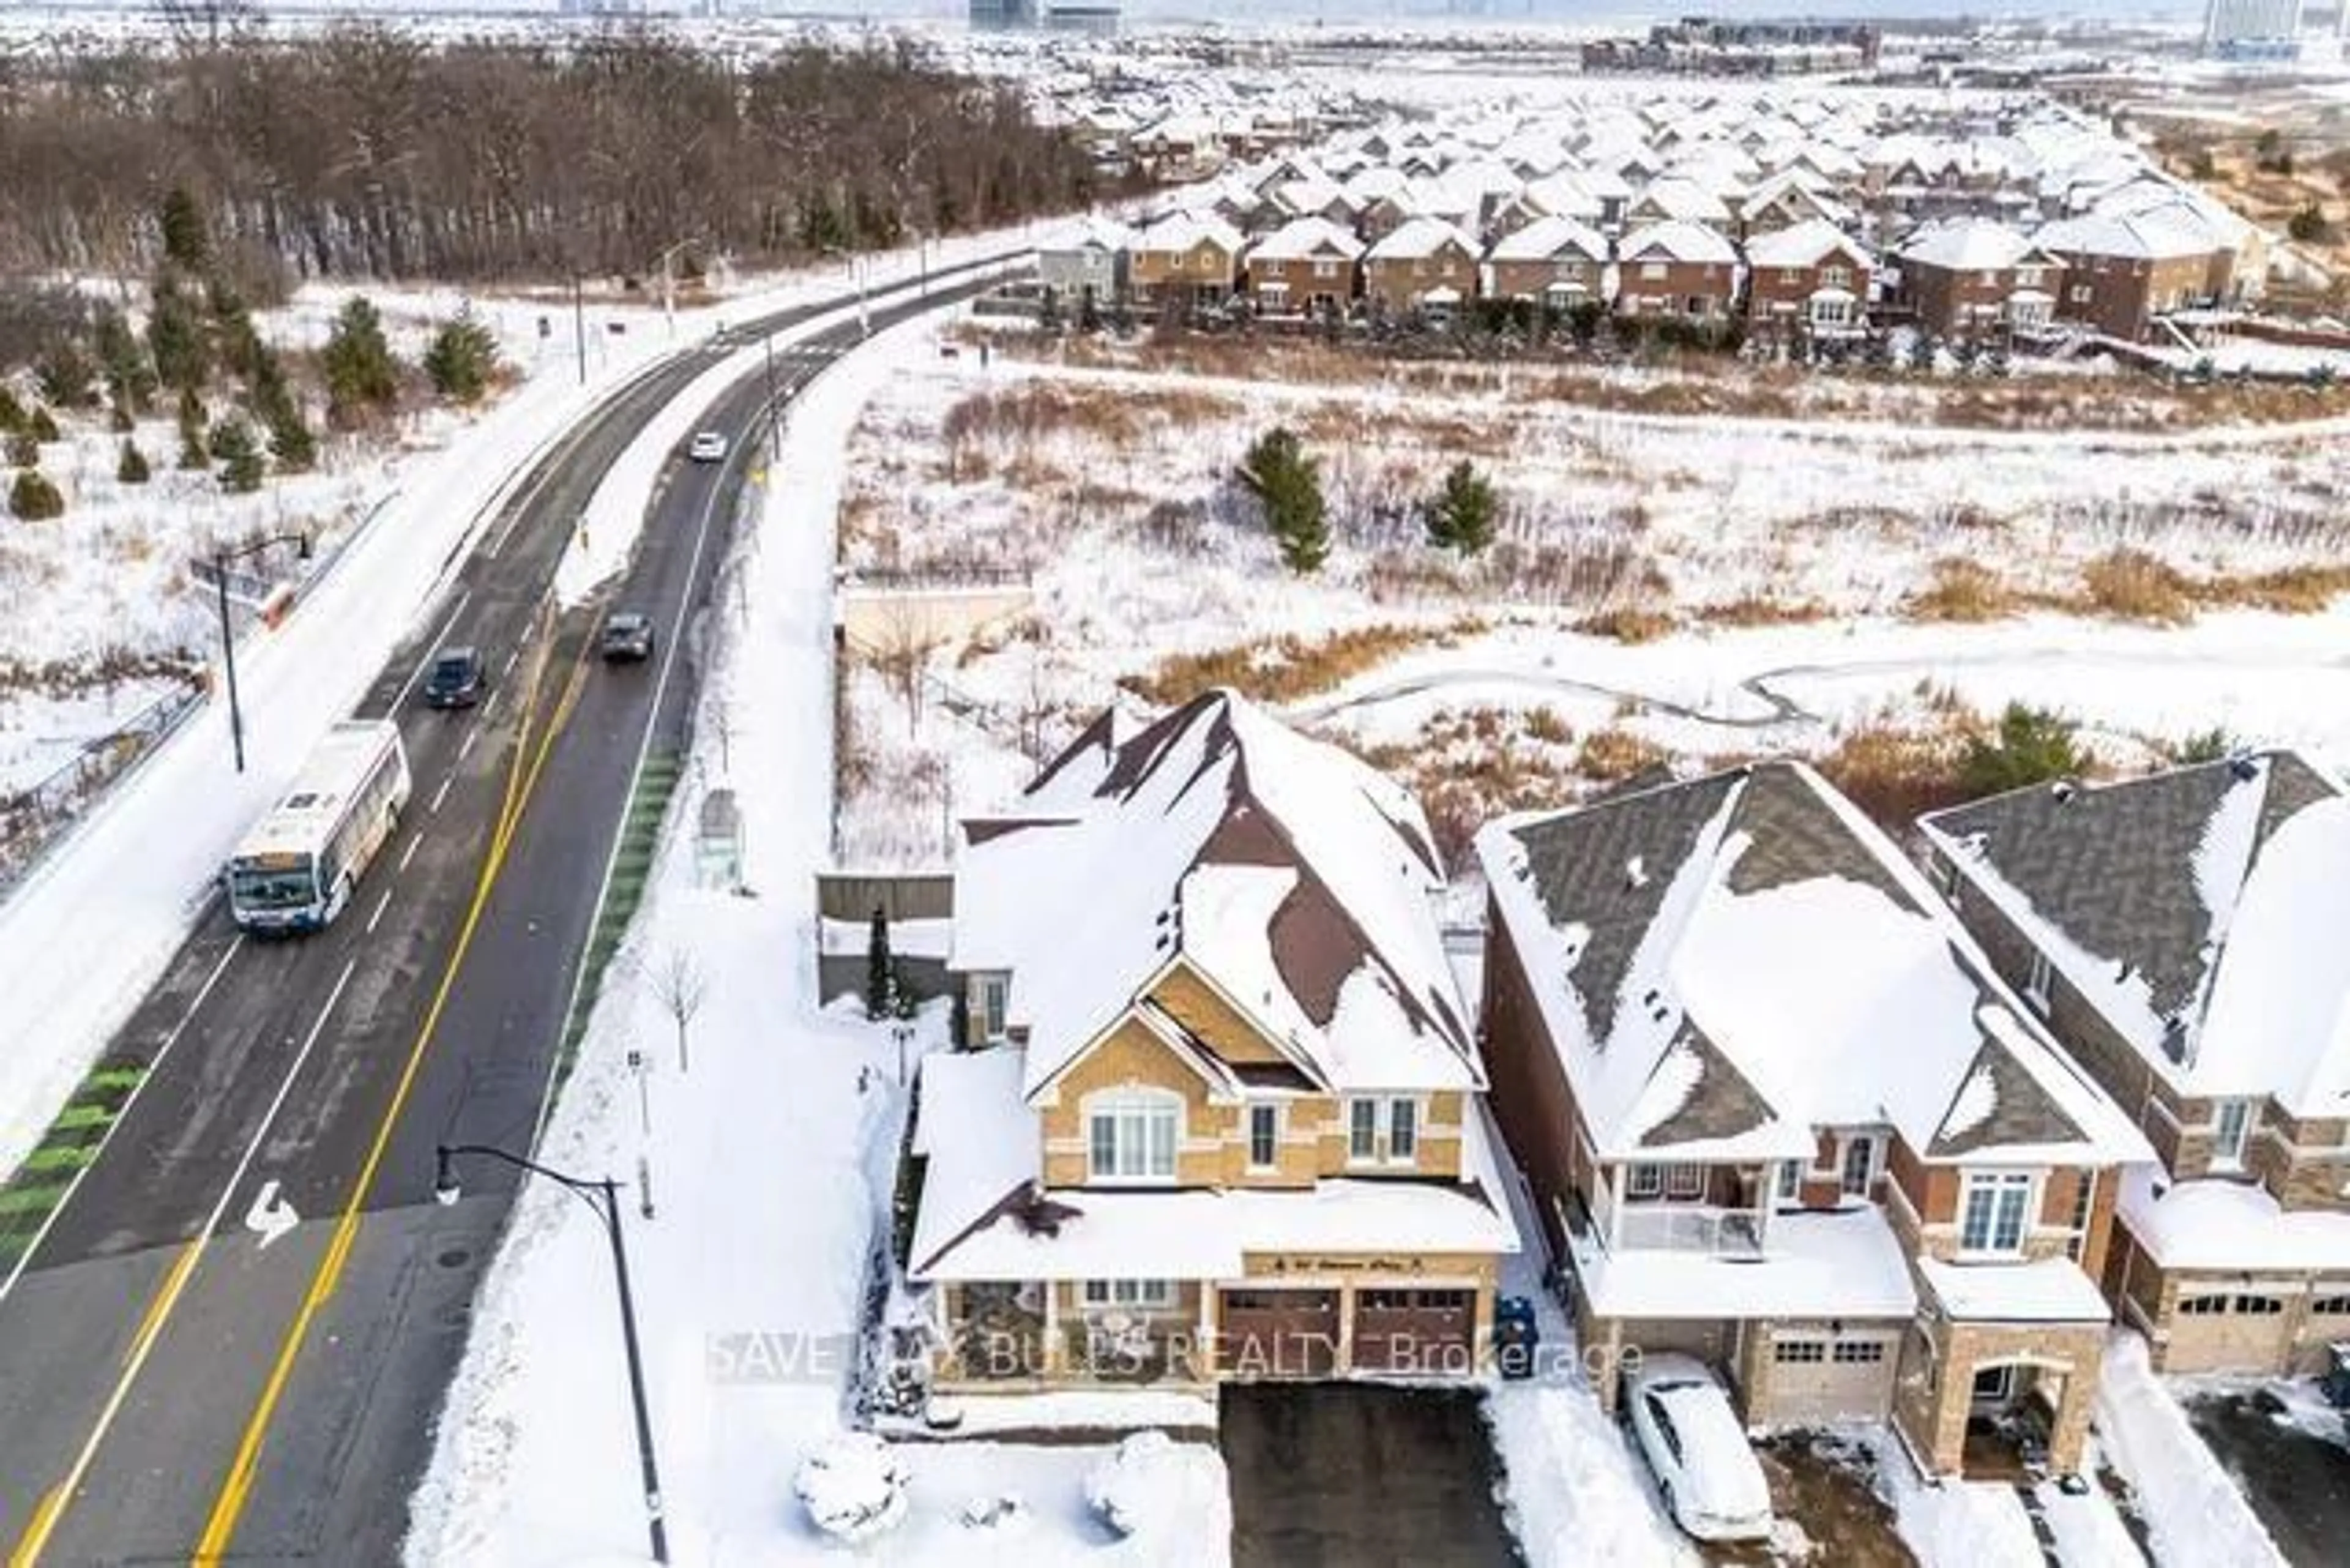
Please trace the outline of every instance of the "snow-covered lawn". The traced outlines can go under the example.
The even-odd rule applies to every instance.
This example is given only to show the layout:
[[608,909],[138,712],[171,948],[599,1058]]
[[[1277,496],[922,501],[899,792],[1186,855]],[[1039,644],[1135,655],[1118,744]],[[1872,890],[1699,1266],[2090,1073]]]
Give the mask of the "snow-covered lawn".
[[[900,329],[826,376],[795,402],[781,472],[741,540],[748,612],[728,633],[703,701],[727,703],[732,780],[741,785],[751,898],[694,888],[691,841],[671,833],[623,959],[653,968],[682,950],[708,978],[709,999],[692,1026],[692,1070],[676,1071],[666,1014],[643,983],[608,985],[541,1154],[557,1168],[629,1175],[646,1158],[660,1204],[655,1220],[629,1222],[673,1547],[681,1563],[836,1561],[791,1494],[795,1472],[844,1429],[843,1384],[905,1112],[889,1029],[814,1002],[812,875],[825,861],[832,775],[827,710],[831,535],[846,431],[886,370],[928,350],[921,331]],[[642,1537],[624,1383],[615,1372],[608,1258],[593,1217],[559,1189],[528,1192],[489,1279],[418,1506],[411,1563],[551,1563],[636,1552]],[[912,1472],[906,1522],[864,1549],[865,1560],[889,1563],[1222,1563],[1230,1529],[1222,1467],[1211,1449],[1183,1445],[1169,1469],[1173,1520],[1117,1544],[1084,1504],[1085,1478],[1103,1448],[906,1443],[897,1449]],[[702,791],[722,781],[713,743],[702,745],[671,821],[692,823]],[[635,1046],[651,1063],[651,1133],[644,1136],[626,1055]],[[965,1523],[965,1510],[1011,1492],[1024,1505],[993,1527]],[[943,1038],[936,1009],[923,1022],[926,1044]]]

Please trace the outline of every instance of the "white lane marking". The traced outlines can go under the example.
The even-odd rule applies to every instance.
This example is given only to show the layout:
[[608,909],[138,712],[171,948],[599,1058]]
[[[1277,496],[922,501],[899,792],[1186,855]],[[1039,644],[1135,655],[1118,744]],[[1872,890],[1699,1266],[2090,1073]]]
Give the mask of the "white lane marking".
[[484,701],[477,716],[479,722],[487,722],[494,713],[501,692],[494,691]]
[[202,1008],[246,939],[240,930],[216,962],[184,1012],[162,1040],[141,1078],[132,1088],[100,1137],[89,1161],[75,1172],[64,1191],[0,1285],[0,1303],[5,1301],[38,1251],[42,1242],[72,1199],[82,1180],[102,1156],[107,1144],[129,1116],[147,1084],[159,1075],[171,1052]]
[[461,764],[468,757],[477,740],[480,732],[478,726],[470,726],[460,746],[457,760]]
[[453,781],[453,774],[443,778],[431,800],[429,806],[429,815],[436,815],[441,808]]
[[244,1226],[261,1236],[257,1246],[263,1249],[300,1223],[300,1217],[291,1204],[281,1196],[279,1180],[273,1179],[262,1184],[244,1219]]
[[500,669],[501,680],[511,673],[517,664],[522,652],[522,646],[518,643],[508,654]]
[[[354,961],[347,963],[276,1092],[264,1117],[205,1221],[189,1243],[196,1250],[185,1264],[186,1275],[179,1283],[182,1290],[193,1274],[195,1262],[224,1218],[257,1151],[269,1134],[277,1115],[354,971]],[[60,1486],[60,1494],[71,1499],[79,1490],[93,1460],[161,1334],[160,1323],[134,1342],[125,1366]]]
[[426,646],[424,653],[390,704],[387,716],[396,715],[405,704],[408,698],[437,654],[458,618],[470,603],[471,588],[463,592]]
[[423,835],[420,832],[411,837],[396,865],[395,875],[405,872],[415,856],[421,842]]
[[387,887],[364,927],[364,931],[370,934],[375,931],[392,897],[392,889]]

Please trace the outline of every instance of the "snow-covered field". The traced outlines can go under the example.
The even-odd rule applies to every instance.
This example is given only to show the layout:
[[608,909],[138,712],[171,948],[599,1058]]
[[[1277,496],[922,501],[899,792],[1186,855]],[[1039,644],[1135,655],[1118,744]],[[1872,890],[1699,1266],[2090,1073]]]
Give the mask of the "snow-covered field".
[[[672,1538],[680,1562],[771,1563],[837,1560],[791,1496],[797,1468],[844,1429],[843,1378],[906,1109],[889,1031],[814,1001],[812,874],[824,862],[832,762],[826,727],[833,514],[847,429],[874,385],[929,349],[920,328],[888,335],[795,401],[781,473],[739,544],[747,615],[733,624],[703,701],[726,703],[732,780],[742,782],[750,897],[695,888],[693,845],[673,831],[617,972],[653,971],[683,951],[708,979],[708,1002],[691,1026],[691,1072],[677,1071],[667,1017],[644,982],[608,986],[541,1154],[559,1169],[651,1173],[660,1215],[629,1221]],[[561,1563],[633,1552],[642,1537],[624,1384],[612,1374],[608,1264],[593,1217],[558,1189],[528,1193],[490,1277],[418,1509],[412,1563]],[[1183,1517],[1163,1529],[1116,1542],[1084,1503],[1084,1479],[1102,1448],[970,1444],[900,1444],[912,1475],[906,1521],[861,1551],[862,1560],[889,1563],[1219,1563],[1228,1531],[1221,1464],[1203,1448],[1181,1449]],[[728,782],[706,744],[670,820],[691,823],[701,791]],[[792,1374],[743,1376],[744,1343],[813,1357]],[[633,1045],[652,1064],[650,1131],[645,1135],[625,1057]],[[965,1509],[1011,1493],[1024,1505],[1010,1525],[966,1525]],[[926,1046],[943,1039],[936,1011],[922,1023]]]

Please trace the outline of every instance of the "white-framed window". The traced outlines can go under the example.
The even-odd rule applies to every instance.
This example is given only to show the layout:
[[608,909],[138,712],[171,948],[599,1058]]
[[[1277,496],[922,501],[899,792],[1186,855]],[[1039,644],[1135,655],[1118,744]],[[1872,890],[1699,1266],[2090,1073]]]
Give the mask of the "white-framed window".
[[1843,265],[1832,264],[1823,268],[1820,275],[1823,286],[1829,288],[1845,289],[1851,287],[1852,276],[1850,269]]
[[1338,265],[1336,261],[1326,258],[1318,258],[1314,262],[1313,275],[1318,279],[1329,279],[1336,277],[1338,273]]
[[2210,1166],[2214,1170],[2237,1171],[2243,1168],[2253,1117],[2254,1105],[2251,1099],[2232,1098],[2215,1101]]
[[1348,1103],[1349,1129],[1348,1159],[1352,1162],[1367,1162],[1377,1159],[1379,1126],[1379,1102],[1373,1099],[1355,1099]]
[[1639,276],[1644,281],[1656,281],[1664,279],[1668,275],[1669,269],[1667,264],[1659,262],[1645,262],[1640,265]]
[[1268,1170],[1277,1167],[1280,1111],[1278,1105],[1268,1103],[1257,1103],[1247,1106],[1248,1165],[1253,1170]]
[[1087,1107],[1090,1179],[1097,1182],[1172,1182],[1176,1174],[1176,1150],[1180,1137],[1181,1106],[1179,1097],[1166,1091],[1131,1090],[1100,1096],[1089,1102]]
[[1665,1189],[1667,1198],[1684,1200],[1693,1200],[1702,1197],[1706,1188],[1706,1168],[1699,1165],[1674,1164],[1665,1168]]
[[2068,1222],[2067,1257],[2075,1262],[2079,1262],[2085,1252],[2089,1232],[2096,1180],[2095,1169],[2085,1169],[2076,1173],[2075,1195]]
[[2050,1009],[2053,981],[2053,967],[2045,954],[2036,950],[2031,953],[2024,992],[2026,1000],[2044,1016]]
[[2035,1182],[2028,1172],[1968,1173],[1962,1183],[1960,1204],[1960,1251],[1970,1254],[1993,1256],[2019,1255],[2028,1229]]
[[2027,265],[2017,268],[2017,286],[2027,289],[2038,289],[2043,282],[2045,269],[2040,266]]
[[1419,1104],[1409,1098],[1398,1098],[1388,1104],[1388,1135],[1387,1157],[1390,1163],[1410,1163],[1416,1160]]
[[1008,977],[1002,974],[985,974],[979,979],[979,987],[983,1038],[992,1041],[1003,1039],[1005,1032],[1008,994]]
[[1810,318],[1815,327],[1844,327],[1851,323],[1855,302],[1842,298],[1814,298],[1809,304]]
[[1982,286],[1989,287],[1997,287],[1999,281],[1998,274],[1994,271],[1987,270],[1981,274],[1980,280]]
[[1794,1201],[1800,1197],[1802,1161],[1789,1160],[1779,1162],[1776,1169],[1775,1189],[1777,1199],[1786,1201]]
[[2094,286],[2088,284],[2074,284],[2068,291],[2069,299],[2075,304],[2088,304],[2094,296]]
[[1654,1198],[1660,1195],[1663,1185],[1663,1167],[1651,1163],[1637,1163],[1630,1166],[1627,1174],[1627,1194],[1634,1198]]
[[1848,1137],[1845,1142],[1841,1173],[1841,1189],[1846,1195],[1866,1197],[1876,1175],[1877,1140],[1872,1135],[1861,1134]]
[[1088,1308],[1132,1307],[1160,1308],[1171,1306],[1177,1299],[1176,1282],[1162,1279],[1086,1280],[1082,1285],[1082,1303]]

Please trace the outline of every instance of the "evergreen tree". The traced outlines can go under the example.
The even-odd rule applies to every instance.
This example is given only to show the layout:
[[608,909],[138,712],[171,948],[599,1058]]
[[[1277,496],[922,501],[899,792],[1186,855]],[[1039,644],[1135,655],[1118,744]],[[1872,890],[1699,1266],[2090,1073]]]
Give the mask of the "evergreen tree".
[[314,464],[317,452],[316,439],[304,420],[297,400],[293,395],[276,356],[263,349],[255,368],[253,409],[268,430],[270,450],[282,472],[304,472]]
[[28,521],[47,520],[61,515],[65,509],[63,497],[52,482],[36,468],[26,468],[18,473],[10,492],[10,509],[16,517]]
[[53,443],[61,439],[60,431],[52,414],[46,407],[36,406],[29,412],[24,423],[24,431],[35,443],[45,444]]
[[0,434],[13,435],[22,431],[26,421],[26,410],[12,390],[4,383],[0,383]]
[[209,342],[196,303],[172,276],[165,274],[154,286],[147,337],[154,371],[162,385],[182,390],[201,390],[210,375],[211,360]]
[[207,221],[194,195],[183,186],[174,186],[166,195],[161,207],[160,220],[165,258],[170,264],[192,274],[202,272],[209,258],[210,247]]
[[1960,763],[1960,784],[1970,797],[1992,794],[2032,784],[2077,777],[2087,760],[2076,743],[2074,723],[2057,713],[2012,701],[2002,713],[1995,737],[1970,736]]
[[110,307],[100,312],[96,324],[96,348],[108,390],[118,411],[135,419],[148,411],[157,389],[157,377],[145,349],[120,311]]
[[889,924],[885,909],[878,905],[871,915],[868,933],[868,972],[866,993],[867,1012],[869,1019],[879,1020],[892,1016],[895,1011],[895,978],[890,951]]
[[1422,504],[1423,522],[1430,544],[1452,549],[1466,556],[1479,554],[1492,543],[1497,521],[1498,503],[1491,483],[1465,459],[1450,469],[1440,489]]
[[464,405],[478,401],[485,393],[498,365],[498,352],[494,335],[473,317],[469,309],[461,309],[458,315],[441,326],[424,358],[423,366],[439,396]]
[[362,295],[348,299],[337,318],[322,356],[329,398],[328,417],[332,424],[348,428],[370,410],[388,409],[398,400],[400,369],[387,342],[376,307]]
[[118,481],[125,484],[145,484],[151,477],[150,464],[134,441],[126,437],[121,443],[117,473]]
[[1317,570],[1326,558],[1329,544],[1326,505],[1315,461],[1305,455],[1295,434],[1284,427],[1274,427],[1251,446],[1239,471],[1239,479],[1262,505],[1269,532],[1274,536],[1284,566],[1302,576]]
[[183,387],[180,390],[177,411],[177,421],[181,444],[179,465],[182,470],[192,471],[206,468],[211,459],[206,429],[207,421],[202,400],[194,389]]
[[223,487],[231,493],[249,493],[259,490],[265,472],[260,445],[251,427],[244,420],[233,416],[224,421],[213,434],[210,444],[213,456],[221,462],[220,476]]
[[36,378],[42,398],[51,406],[63,409],[88,407],[96,404],[96,368],[78,340],[67,339],[53,345],[40,358],[36,368]]

